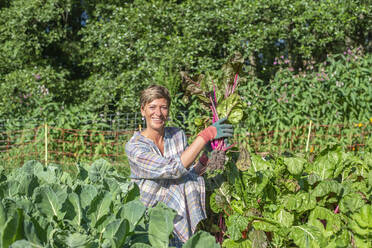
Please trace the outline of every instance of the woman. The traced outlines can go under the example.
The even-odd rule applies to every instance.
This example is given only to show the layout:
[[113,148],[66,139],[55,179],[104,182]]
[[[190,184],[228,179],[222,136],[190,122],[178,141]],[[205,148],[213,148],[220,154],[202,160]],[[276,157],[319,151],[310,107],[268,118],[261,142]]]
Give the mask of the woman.
[[199,154],[207,143],[213,139],[233,136],[233,130],[231,125],[223,124],[224,119],[203,130],[197,137],[191,145],[188,145],[185,133],[178,128],[165,126],[167,121],[171,102],[170,96],[168,91],[165,87],[157,85],[152,85],[143,91],[140,98],[141,108],[141,114],[145,118],[147,128],[140,132],[136,132],[126,145],[125,149],[131,169],[131,177],[133,181],[137,183],[140,189],[140,197],[145,206],[150,207],[155,205],[160,201],[176,211],[177,215],[174,220],[174,228],[175,240],[172,241],[177,244],[181,244],[187,241],[194,233],[198,222],[206,218],[205,205],[205,194],[204,179],[200,176],[205,170],[205,161],[193,164]]

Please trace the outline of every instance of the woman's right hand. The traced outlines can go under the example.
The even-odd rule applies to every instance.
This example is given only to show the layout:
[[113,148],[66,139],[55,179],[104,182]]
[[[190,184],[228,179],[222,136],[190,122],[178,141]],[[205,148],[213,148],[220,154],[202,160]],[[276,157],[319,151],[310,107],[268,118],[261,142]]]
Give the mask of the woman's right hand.
[[205,143],[207,143],[212,140],[215,139],[224,138],[233,136],[233,126],[229,124],[223,124],[226,120],[226,118],[222,118],[210,126],[199,133],[198,136],[200,136],[204,139]]

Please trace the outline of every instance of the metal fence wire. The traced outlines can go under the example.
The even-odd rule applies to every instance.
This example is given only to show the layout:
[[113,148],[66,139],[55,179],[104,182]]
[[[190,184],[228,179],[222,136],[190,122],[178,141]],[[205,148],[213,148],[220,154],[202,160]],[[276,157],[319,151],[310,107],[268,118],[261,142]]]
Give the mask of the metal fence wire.
[[[136,129],[129,130],[120,126],[110,126],[103,130],[63,128],[47,124],[16,130],[0,131],[0,161],[4,164],[12,164],[17,167],[29,160],[37,160],[47,164],[51,162],[66,165],[75,164],[78,162],[90,162],[100,158],[105,158],[113,164],[126,164],[125,144],[142,123],[142,119],[141,122],[134,122],[138,125]],[[298,152],[315,152],[321,150],[323,145],[334,142],[343,146],[343,147],[352,151],[363,151],[371,137],[372,123],[362,123],[351,125],[338,124],[336,125],[329,125],[315,124],[311,123],[300,127],[296,127],[285,130],[277,130],[265,132],[245,132],[237,130],[232,142],[248,144],[252,151],[259,153],[271,153],[269,152],[281,153],[285,151]]]
[[[13,130],[18,130],[37,127],[43,123],[47,122],[49,126],[61,127],[62,126],[68,128],[81,128],[79,129],[89,128],[97,130],[108,131],[129,131],[138,130],[139,127],[145,127],[146,123],[142,116],[140,112],[132,112],[122,113],[119,112],[115,113],[102,113],[97,116],[97,118],[92,119],[91,117],[81,116],[75,116],[71,118],[66,117],[63,121],[61,120],[50,120],[46,121],[41,118],[31,118],[25,119],[21,118],[17,119],[0,119],[0,131]],[[178,124],[184,124],[187,118],[187,111],[178,111],[176,115],[169,119],[171,121]]]

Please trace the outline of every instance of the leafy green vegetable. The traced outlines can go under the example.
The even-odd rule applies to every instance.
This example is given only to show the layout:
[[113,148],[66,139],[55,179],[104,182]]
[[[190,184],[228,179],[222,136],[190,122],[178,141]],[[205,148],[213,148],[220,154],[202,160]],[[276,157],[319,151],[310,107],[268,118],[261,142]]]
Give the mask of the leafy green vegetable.
[[326,241],[321,232],[317,227],[307,225],[304,225],[300,226],[293,226],[291,231],[290,233],[290,237],[292,238],[296,245],[297,245],[301,248],[318,248],[325,247],[326,243]]
[[208,233],[204,231],[199,231],[193,235],[183,246],[183,248],[203,248],[207,247],[216,248],[220,247],[220,245],[216,243],[216,242],[215,238]]
[[[92,166],[80,165],[77,175],[73,177],[55,166],[43,167],[40,163],[33,161],[26,163],[24,167],[10,171],[4,181],[0,182],[0,191],[3,197],[0,198],[0,247],[134,247],[168,247],[170,236],[173,230],[173,220],[176,214],[174,210],[161,203],[154,207],[147,210],[139,199],[139,189],[133,182],[117,173],[115,169],[103,160],[98,160]],[[204,245],[211,246],[214,238],[206,233],[201,233],[190,243],[203,247]],[[24,184],[17,182],[21,180]]]
[[[212,196],[211,205],[214,212],[225,214],[227,231],[225,235],[227,239],[223,244],[227,247],[239,247],[243,245],[242,241],[249,240],[248,246],[257,247],[263,244],[268,244],[280,247],[290,247],[294,245],[301,247],[348,247],[354,242],[362,247],[370,247],[370,229],[368,221],[372,213],[369,201],[371,194],[368,178],[372,166],[365,166],[368,156],[355,157],[335,147],[323,151],[313,162],[306,161],[306,157],[300,156],[287,157],[279,156],[266,159],[254,154],[250,154],[251,164],[244,171],[240,171],[231,163],[227,163],[226,180]],[[263,239],[258,244],[244,233],[248,232],[259,231],[267,234],[270,239]],[[243,228],[248,222],[248,229]],[[347,170],[346,177],[342,174]]]
[[[164,247],[164,248],[168,247],[169,242],[169,238],[173,230],[173,220],[176,215],[175,211],[166,207],[164,203],[159,202],[155,207],[150,209],[149,214],[149,239],[152,246],[157,247]],[[160,224],[163,228],[158,228]]]

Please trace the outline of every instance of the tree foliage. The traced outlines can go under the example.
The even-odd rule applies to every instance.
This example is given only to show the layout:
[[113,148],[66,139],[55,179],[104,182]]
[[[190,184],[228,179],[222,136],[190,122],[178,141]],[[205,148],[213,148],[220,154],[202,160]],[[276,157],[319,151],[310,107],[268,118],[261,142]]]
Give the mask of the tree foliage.
[[[298,71],[306,67],[306,61],[323,62],[329,54],[341,53],[350,47],[363,47],[363,52],[368,53],[371,49],[372,22],[370,1],[359,0],[345,1],[322,0],[318,1],[289,0],[251,1],[238,0],[234,1],[220,0],[149,1],[141,0],[128,1],[74,0],[49,0],[12,1],[0,0],[0,80],[4,82],[1,88],[0,116],[22,116],[29,112],[30,105],[20,104],[18,99],[23,93],[30,94],[42,86],[49,89],[50,96],[48,101],[68,106],[79,105],[93,112],[102,111],[137,111],[139,107],[137,97],[140,90],[152,83],[166,84],[175,96],[180,89],[179,71],[186,71],[193,75],[218,70],[230,55],[237,51],[243,55],[246,66],[245,71],[266,86],[274,78],[278,68],[273,65],[276,57],[285,56],[294,70]],[[39,104],[32,105],[33,110],[39,108],[46,103],[39,100]]]

